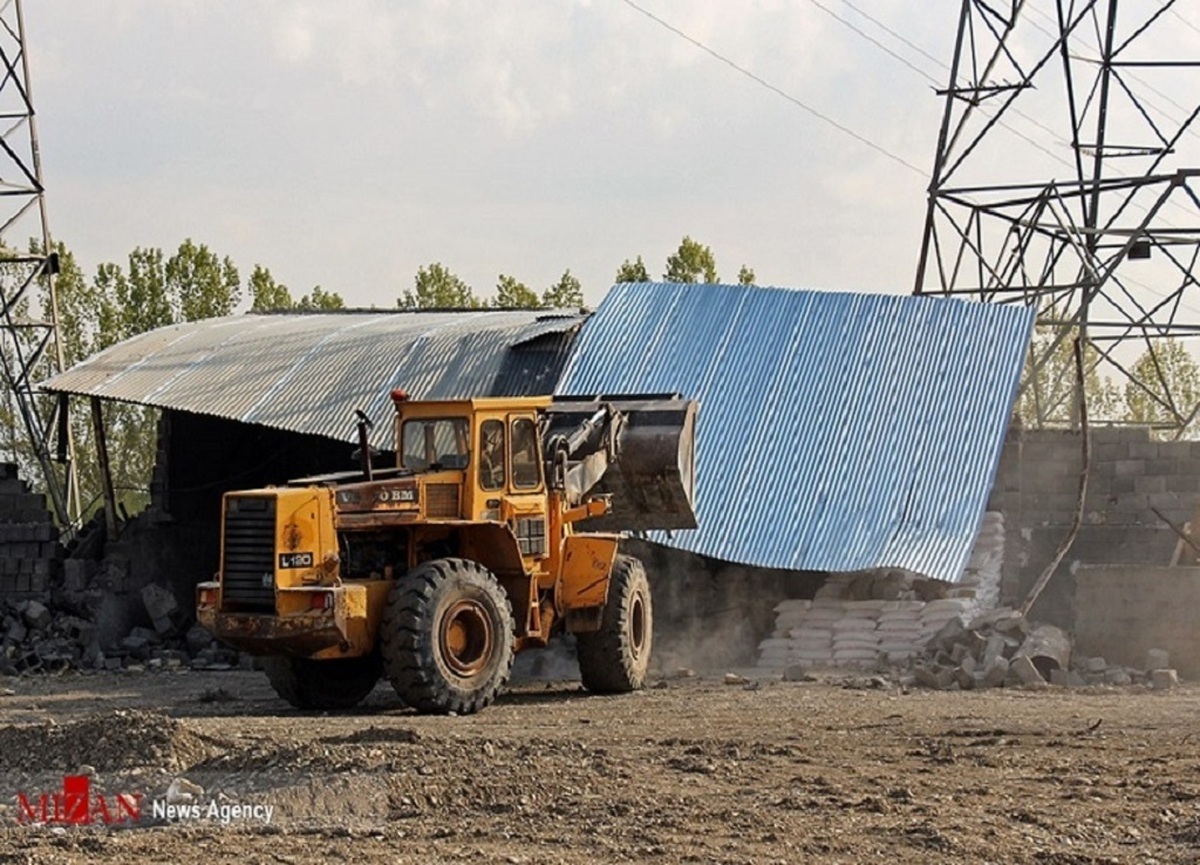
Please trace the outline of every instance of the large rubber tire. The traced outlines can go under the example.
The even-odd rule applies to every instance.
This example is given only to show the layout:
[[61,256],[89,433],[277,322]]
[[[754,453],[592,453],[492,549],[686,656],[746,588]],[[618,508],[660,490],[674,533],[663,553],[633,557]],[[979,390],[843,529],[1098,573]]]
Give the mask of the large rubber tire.
[[310,710],[341,710],[355,707],[372,692],[380,677],[380,662],[378,654],[357,658],[321,660],[281,656],[263,658],[263,666],[270,684],[279,696],[296,708]]
[[455,558],[446,558],[423,563],[404,576],[391,591],[381,622],[380,641],[384,672],[403,702],[420,712],[432,714],[471,714],[489,705],[508,680],[513,662],[514,624],[510,601],[492,573],[477,562]]
[[652,648],[653,626],[651,591],[642,563],[636,558],[620,555],[615,560],[611,571],[607,602],[602,615],[600,630],[576,634],[577,652],[583,686],[593,693],[626,693],[644,688]]

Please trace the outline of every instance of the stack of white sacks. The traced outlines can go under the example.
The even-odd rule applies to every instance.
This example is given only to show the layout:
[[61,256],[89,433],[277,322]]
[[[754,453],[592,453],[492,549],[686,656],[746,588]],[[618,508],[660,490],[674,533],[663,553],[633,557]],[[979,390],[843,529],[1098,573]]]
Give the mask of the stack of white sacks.
[[[812,600],[786,600],[776,606],[777,616],[774,633],[760,644],[759,667],[777,670],[795,664],[811,666],[874,666],[880,663],[901,664],[922,653],[929,640],[953,617],[966,621],[979,613],[994,608],[998,600],[1003,552],[1004,527],[1002,515],[988,512],[984,518],[972,556],[959,582],[946,586],[905,571],[885,571],[831,576]],[[946,596],[926,601],[920,598],[942,593]]]

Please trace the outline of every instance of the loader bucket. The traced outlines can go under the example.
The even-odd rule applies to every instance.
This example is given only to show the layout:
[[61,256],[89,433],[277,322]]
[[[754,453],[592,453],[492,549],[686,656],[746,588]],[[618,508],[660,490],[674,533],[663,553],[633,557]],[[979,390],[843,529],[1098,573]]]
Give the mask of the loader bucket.
[[585,521],[580,527],[589,531],[641,531],[697,528],[694,506],[695,486],[695,430],[697,402],[673,396],[639,396],[584,398],[557,398],[550,410],[551,429],[568,427],[593,414],[600,405],[609,405],[624,417],[617,436],[616,460],[611,462],[589,493],[611,496],[611,510],[605,516]]

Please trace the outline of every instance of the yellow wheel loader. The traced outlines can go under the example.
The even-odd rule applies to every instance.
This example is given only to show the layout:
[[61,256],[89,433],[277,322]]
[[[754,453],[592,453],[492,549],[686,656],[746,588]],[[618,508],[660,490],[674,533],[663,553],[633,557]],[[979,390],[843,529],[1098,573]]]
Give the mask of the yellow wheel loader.
[[358,705],[385,676],[404,703],[422,713],[473,713],[489,705],[508,679],[515,652],[544,645],[563,630],[575,634],[582,682],[593,693],[619,693],[643,687],[654,635],[650,586],[640,561],[618,553],[619,532],[694,528],[694,466],[695,402],[671,396],[481,398],[455,401],[414,401],[394,390],[396,466],[373,467],[366,416],[358,422],[361,467],[352,472],[299,479],[285,486],[226,493],[223,502],[221,566],[215,580],[197,586],[197,618],[218,640],[262,657],[270,683],[282,699],[302,709],[344,709]]

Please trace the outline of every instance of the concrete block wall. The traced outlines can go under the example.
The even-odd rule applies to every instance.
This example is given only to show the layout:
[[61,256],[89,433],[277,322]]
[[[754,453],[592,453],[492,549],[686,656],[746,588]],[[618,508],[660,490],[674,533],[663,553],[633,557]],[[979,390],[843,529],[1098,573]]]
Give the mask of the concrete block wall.
[[1170,653],[1170,663],[1184,677],[1194,680],[1200,678],[1200,644],[1195,637],[1195,612],[1200,606],[1200,567],[1131,566],[1111,565],[1107,566],[1081,566],[1076,573],[1076,652],[1088,656],[1099,656],[1110,662],[1143,670],[1150,649],[1164,649]]
[[[1151,440],[1147,428],[1093,428],[1083,523],[1075,542],[1031,613],[1031,617],[1073,630],[1076,616],[1076,573],[1083,565],[1168,565],[1178,537],[1153,511],[1154,507],[1178,526],[1192,520],[1200,503],[1200,442],[1167,442]],[[1070,529],[1076,506],[1082,457],[1081,435],[1066,431],[1014,429],[1008,434],[988,507],[1005,514],[1006,544],[1001,595],[1007,603],[1020,603],[1053,556]]]
[[59,531],[48,508],[45,496],[32,491],[28,483],[18,477],[17,465],[10,463],[0,463],[0,597],[16,599],[42,597],[48,592],[61,567],[62,549],[59,543]]

